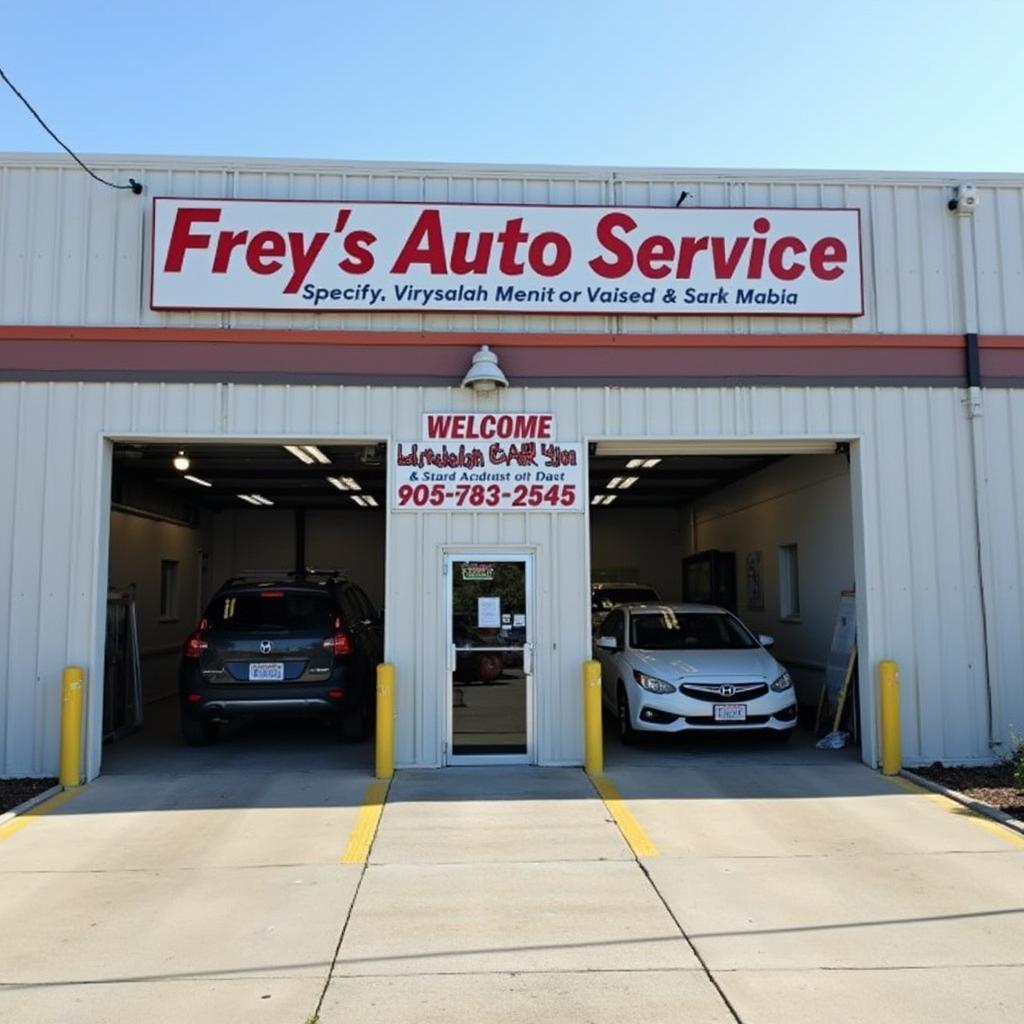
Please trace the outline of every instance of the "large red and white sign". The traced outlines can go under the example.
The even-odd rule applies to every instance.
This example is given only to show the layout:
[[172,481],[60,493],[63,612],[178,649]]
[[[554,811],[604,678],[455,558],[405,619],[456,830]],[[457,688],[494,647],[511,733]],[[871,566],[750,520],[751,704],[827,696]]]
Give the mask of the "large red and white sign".
[[154,203],[151,306],[155,309],[232,309],[308,311],[583,313],[624,314],[860,315],[863,311],[859,209],[743,209],[525,206],[155,198]]
[[551,413],[428,413],[423,416],[423,441],[392,444],[393,510],[513,510],[582,511],[584,498],[583,453],[581,444],[563,444],[553,441],[554,419]]

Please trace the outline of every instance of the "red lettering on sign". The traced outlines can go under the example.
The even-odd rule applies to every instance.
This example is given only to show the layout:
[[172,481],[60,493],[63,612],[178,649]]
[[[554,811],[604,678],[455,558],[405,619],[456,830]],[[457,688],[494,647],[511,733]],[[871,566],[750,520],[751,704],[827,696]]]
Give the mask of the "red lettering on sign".
[[204,249],[209,247],[211,236],[207,234],[192,234],[192,225],[198,223],[215,223],[219,221],[222,210],[215,208],[181,208],[176,213],[164,268],[165,272],[181,272],[185,254],[188,249]]
[[413,264],[422,264],[427,266],[431,274],[446,274],[447,268],[439,210],[426,209],[420,214],[391,270],[395,274],[405,274]]

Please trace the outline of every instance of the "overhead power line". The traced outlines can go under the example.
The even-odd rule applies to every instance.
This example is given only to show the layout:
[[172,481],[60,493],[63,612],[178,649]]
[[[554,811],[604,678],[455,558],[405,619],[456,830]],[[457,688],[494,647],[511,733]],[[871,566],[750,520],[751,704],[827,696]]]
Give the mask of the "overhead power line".
[[0,77],[30,112],[47,133],[95,180],[114,189],[129,190],[138,195],[142,193],[144,187],[133,178],[128,178],[128,184],[117,184],[103,178],[87,166],[56,134],[47,124],[22,93],[15,87],[2,68],[0,68]]

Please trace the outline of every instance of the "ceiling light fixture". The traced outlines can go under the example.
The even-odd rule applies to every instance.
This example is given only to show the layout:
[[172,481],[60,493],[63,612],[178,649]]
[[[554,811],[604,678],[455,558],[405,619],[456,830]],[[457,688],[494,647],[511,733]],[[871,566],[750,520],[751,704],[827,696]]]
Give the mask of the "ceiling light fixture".
[[364,501],[366,506],[371,507],[380,507],[376,499],[370,495],[364,495]]
[[609,480],[605,486],[609,489],[617,489],[622,483],[623,477],[617,476]]
[[341,491],[347,491],[349,488],[342,481],[342,480],[336,477],[327,477],[326,480],[334,487]]
[[641,468],[645,462],[642,458],[633,458],[628,461],[626,467],[628,469],[634,469]]
[[254,506],[273,506],[274,502],[258,494],[253,494],[249,495],[243,494],[239,494],[236,496]]
[[604,495],[604,499],[603,504],[607,506],[613,503],[617,499],[618,495],[614,494],[608,494]]
[[293,445],[285,445],[283,448],[301,461],[306,464],[311,464],[314,462],[314,458],[301,447]]
[[237,497],[251,505],[258,505],[261,504],[252,497],[252,496],[244,494],[237,494]]
[[630,476],[622,479],[619,486],[620,490],[623,490],[629,488],[635,484],[639,478],[636,476]]
[[659,464],[663,460],[660,458],[652,458],[644,460],[643,459],[642,468],[648,469],[653,468]]
[[322,464],[330,464],[331,461],[325,453],[315,445],[305,445],[301,447],[318,462]]
[[361,485],[353,478],[348,476],[344,476],[339,478],[348,490],[357,491],[362,490]]
[[593,505],[597,505],[602,504],[605,496],[604,494],[597,494],[592,498],[591,503]]
[[185,474],[184,479],[199,485],[206,487],[211,487],[213,486],[211,482],[205,480],[192,475]]
[[190,467],[190,461],[183,450],[179,450],[177,454],[172,460],[174,468],[182,472],[187,471]]
[[352,501],[361,507],[365,507],[366,503],[364,497],[361,495],[351,494],[353,495],[349,495]]
[[256,500],[258,504],[265,506],[273,506],[274,502],[266,498],[259,494],[253,494],[252,497]]

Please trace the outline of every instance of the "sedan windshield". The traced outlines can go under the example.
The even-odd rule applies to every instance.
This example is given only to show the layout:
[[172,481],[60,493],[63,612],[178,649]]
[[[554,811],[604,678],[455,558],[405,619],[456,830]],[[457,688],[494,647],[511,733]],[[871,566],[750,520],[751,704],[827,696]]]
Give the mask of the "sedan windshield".
[[655,612],[638,612],[631,615],[630,632],[630,645],[636,650],[724,650],[749,649],[757,646],[753,636],[736,620],[727,614],[674,612],[668,608]]

